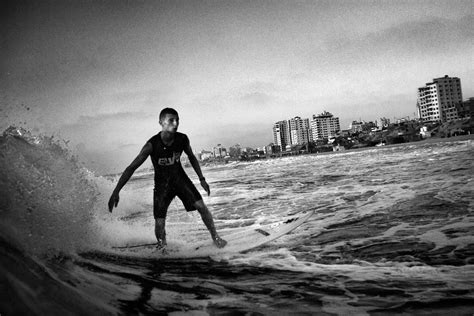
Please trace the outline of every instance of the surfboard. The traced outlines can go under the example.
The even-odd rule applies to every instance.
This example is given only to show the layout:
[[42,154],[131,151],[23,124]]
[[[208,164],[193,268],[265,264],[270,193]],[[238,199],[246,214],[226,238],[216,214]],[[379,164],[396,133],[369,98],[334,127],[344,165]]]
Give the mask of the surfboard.
[[168,244],[166,252],[156,251],[156,243],[151,243],[132,245],[117,247],[112,248],[127,252],[140,252],[144,249],[148,249],[154,253],[159,257],[172,258],[198,258],[207,257],[224,254],[239,253],[245,252],[268,243],[280,237],[289,233],[301,225],[313,215],[314,210],[306,210],[286,217],[280,221],[263,225],[255,225],[236,233],[232,233],[220,236],[227,241],[227,245],[223,248],[217,248],[213,243],[211,239],[197,243],[184,245]]

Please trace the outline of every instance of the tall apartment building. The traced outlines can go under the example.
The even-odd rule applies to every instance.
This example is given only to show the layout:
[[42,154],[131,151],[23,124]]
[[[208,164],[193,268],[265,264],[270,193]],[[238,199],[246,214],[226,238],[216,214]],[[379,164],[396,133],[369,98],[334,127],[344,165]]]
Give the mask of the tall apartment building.
[[340,125],[338,117],[334,117],[331,113],[325,111],[318,115],[313,115],[311,122],[312,135],[314,140],[327,139],[331,137],[335,137],[340,130]]
[[458,117],[457,106],[462,100],[462,96],[461,83],[459,78],[446,75],[443,77],[433,79],[433,82],[428,83],[423,87],[418,88],[418,92],[417,107],[419,116],[421,120],[429,122],[434,122],[438,121],[445,122],[457,119]]
[[290,119],[288,122],[290,133],[290,137],[291,145],[301,145],[306,144],[312,139],[311,135],[309,119],[303,119],[298,116]]
[[291,145],[290,134],[288,123],[288,121],[284,120],[285,121],[280,121],[276,122],[273,126],[274,144],[280,146],[281,150],[285,151],[287,145]]

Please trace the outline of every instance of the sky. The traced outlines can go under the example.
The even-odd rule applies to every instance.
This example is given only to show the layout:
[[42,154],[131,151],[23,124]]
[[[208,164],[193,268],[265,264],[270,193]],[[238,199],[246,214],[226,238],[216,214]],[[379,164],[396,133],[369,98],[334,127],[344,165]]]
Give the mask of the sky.
[[1,10],[0,83],[1,129],[12,125],[23,126],[36,133],[53,134],[65,140],[90,169],[102,174],[122,171],[134,158],[148,139],[159,131],[158,115],[163,107],[174,107],[180,114],[180,131],[188,135],[194,150],[210,149],[218,144],[228,147],[238,143],[243,146],[260,147],[273,142],[273,122],[297,116],[307,118],[328,111],[340,119],[342,129],[347,129],[353,120],[373,121],[382,118],[415,117],[417,88],[434,79],[446,75],[460,78],[464,100],[474,96],[474,17],[472,1],[340,1],[143,1],[71,1],[60,1],[3,1]]

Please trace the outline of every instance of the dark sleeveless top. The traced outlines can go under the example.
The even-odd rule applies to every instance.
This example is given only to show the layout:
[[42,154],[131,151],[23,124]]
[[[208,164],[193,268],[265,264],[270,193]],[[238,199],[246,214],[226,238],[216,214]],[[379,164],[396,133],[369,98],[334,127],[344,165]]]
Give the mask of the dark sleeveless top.
[[155,182],[160,181],[167,181],[175,179],[181,176],[186,175],[180,161],[181,155],[185,147],[189,145],[189,139],[185,134],[176,132],[173,143],[169,146],[164,144],[161,138],[161,132],[148,140],[152,145],[153,150],[150,156],[152,162],[155,170]]

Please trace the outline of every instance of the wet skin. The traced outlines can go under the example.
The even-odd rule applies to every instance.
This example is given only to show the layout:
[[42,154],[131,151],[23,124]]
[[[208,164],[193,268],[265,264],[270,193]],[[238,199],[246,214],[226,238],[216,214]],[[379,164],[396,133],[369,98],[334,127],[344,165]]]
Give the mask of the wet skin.
[[[121,189],[127,182],[133,174],[136,169],[145,161],[152,152],[152,145],[147,143],[132,163],[126,168],[110,198],[108,203],[109,211],[112,212],[113,208],[118,206],[119,198],[119,193]],[[210,233],[215,245],[219,248],[223,247],[228,243],[219,236],[216,231],[212,215],[203,201],[200,200],[195,202],[194,206],[200,214],[203,221]],[[173,143],[179,124],[179,116],[172,114],[167,114],[159,121],[162,127],[161,138],[164,144],[169,146]],[[189,145],[184,148],[184,152],[188,155],[189,160],[193,168],[199,177],[201,185],[208,195],[210,195],[210,188],[203,176],[198,161]],[[166,245],[165,218],[155,218],[155,235],[157,239],[157,247],[163,249]]]

